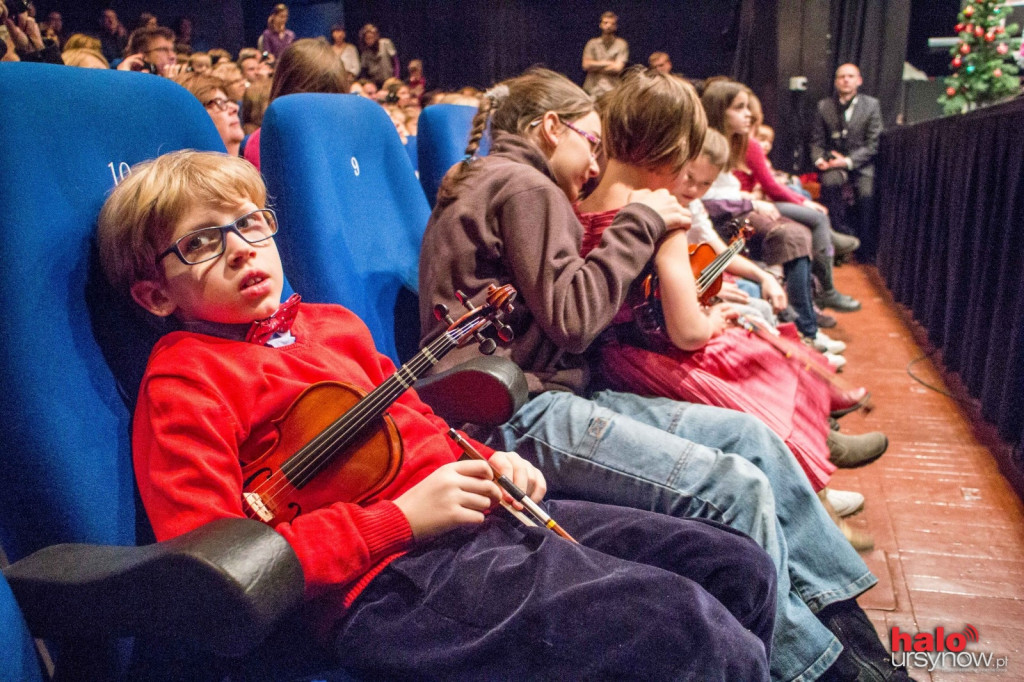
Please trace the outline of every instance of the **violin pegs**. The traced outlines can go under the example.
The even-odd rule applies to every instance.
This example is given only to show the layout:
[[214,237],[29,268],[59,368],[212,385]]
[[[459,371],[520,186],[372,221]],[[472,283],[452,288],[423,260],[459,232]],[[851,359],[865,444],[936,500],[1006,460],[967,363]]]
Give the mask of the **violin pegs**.
[[486,355],[492,355],[496,349],[496,344],[494,340],[489,338],[484,338],[479,347],[480,352]]
[[450,325],[455,323],[449,315],[449,309],[443,304],[436,304],[433,310],[435,318],[440,321],[443,321]]
[[498,337],[505,343],[511,342],[515,337],[514,332],[510,326],[500,322],[496,322],[495,326],[497,330]]
[[455,295],[458,301],[465,307],[470,310],[473,310],[473,306],[469,298],[464,292],[460,290],[456,290]]

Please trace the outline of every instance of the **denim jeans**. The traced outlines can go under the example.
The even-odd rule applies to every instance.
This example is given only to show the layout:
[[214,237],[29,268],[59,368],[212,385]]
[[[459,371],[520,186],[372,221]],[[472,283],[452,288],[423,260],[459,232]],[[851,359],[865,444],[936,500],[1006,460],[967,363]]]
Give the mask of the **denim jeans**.
[[788,261],[784,263],[785,287],[790,305],[797,314],[795,324],[800,333],[806,337],[814,338],[818,330],[815,312],[813,306],[811,286],[811,267],[809,259],[802,257]]
[[832,226],[828,216],[811,208],[786,202],[774,204],[783,216],[806,226],[811,230],[812,248],[812,272],[819,280],[823,293],[831,292],[834,288],[833,273],[833,264],[834,250],[831,236]]
[[877,581],[826,513],[791,452],[772,431],[752,416],[720,408],[609,391],[598,392],[589,400],[570,393],[550,391],[532,398],[514,417],[486,439],[492,447],[520,452],[543,471],[553,496],[577,498],[718,521],[748,534],[770,554],[780,578],[770,674],[774,680],[813,680],[820,676],[840,654],[841,644],[813,615],[825,605],[854,597]]

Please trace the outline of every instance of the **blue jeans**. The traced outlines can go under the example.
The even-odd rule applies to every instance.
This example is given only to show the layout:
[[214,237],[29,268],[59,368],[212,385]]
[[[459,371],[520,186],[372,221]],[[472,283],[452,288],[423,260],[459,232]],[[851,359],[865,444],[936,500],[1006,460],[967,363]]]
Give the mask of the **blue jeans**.
[[772,556],[779,579],[775,630],[770,664],[772,680],[814,680],[830,667],[842,649],[840,643],[813,614],[830,603],[854,598],[877,581],[826,513],[791,452],[771,430],[750,415],[714,407],[608,391],[598,392],[589,400],[567,392],[548,391],[531,399],[512,419],[492,433],[486,442],[494,448],[517,451],[542,469],[553,495],[646,509],[683,517],[701,517],[721,522],[749,535]]
[[805,257],[801,257],[788,261],[783,264],[787,297],[791,306],[797,314],[795,324],[800,334],[806,337],[814,338],[818,330],[815,312],[813,306],[811,280],[811,267],[809,259]]
[[811,208],[787,202],[775,203],[777,208],[783,216],[807,226],[811,230],[812,246],[812,272],[818,279],[824,293],[829,293],[834,289],[833,270],[833,263],[834,251],[831,238],[832,226],[828,216]]

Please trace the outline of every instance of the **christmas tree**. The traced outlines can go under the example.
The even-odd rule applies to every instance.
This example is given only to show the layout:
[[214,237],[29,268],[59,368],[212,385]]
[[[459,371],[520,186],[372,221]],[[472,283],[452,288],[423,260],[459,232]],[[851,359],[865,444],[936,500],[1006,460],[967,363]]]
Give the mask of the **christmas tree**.
[[955,27],[960,41],[950,49],[952,74],[945,79],[946,91],[939,99],[947,114],[958,113],[1017,95],[1020,89],[1019,69],[1009,54],[1011,37],[1016,34],[1017,24],[1006,25],[1006,17],[1013,11],[999,0],[969,0],[958,16],[959,23]]

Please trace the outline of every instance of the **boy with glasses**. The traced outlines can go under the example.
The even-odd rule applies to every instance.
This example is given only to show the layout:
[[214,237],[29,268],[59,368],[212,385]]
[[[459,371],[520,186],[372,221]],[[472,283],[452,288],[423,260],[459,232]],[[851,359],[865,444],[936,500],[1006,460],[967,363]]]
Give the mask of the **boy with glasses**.
[[133,31],[129,37],[126,50],[128,55],[117,65],[117,70],[143,71],[171,78],[177,75],[180,68],[178,64],[174,45],[175,35],[171,29],[159,26],[152,28],[142,27]]
[[[462,450],[446,436],[447,426],[410,389],[387,409],[403,444],[403,459],[379,493],[360,503],[343,499],[271,522],[297,553],[306,581],[307,610],[347,671],[382,679],[625,679],[766,680],[775,598],[775,572],[766,554],[744,535],[712,522],[677,519],[649,512],[576,501],[549,502],[550,512],[581,544],[571,543],[540,527],[527,528],[491,509],[503,496],[486,461],[458,461]],[[274,237],[279,229],[258,172],[245,161],[217,154],[182,150],[139,165],[114,190],[100,214],[98,240],[104,274],[114,287],[157,318],[175,319],[180,329],[164,336],[151,352],[133,421],[133,457],[140,494],[158,540],[170,539],[220,517],[243,517],[242,465],[258,460],[279,442],[278,423],[310,386],[331,380],[369,392],[396,371],[375,349],[366,326],[341,306],[299,303],[297,295],[281,305],[284,276]],[[473,444],[534,501],[541,502],[547,486],[539,471],[516,454]]]

